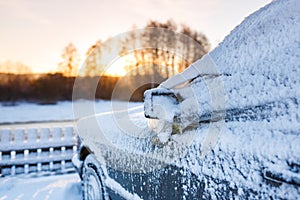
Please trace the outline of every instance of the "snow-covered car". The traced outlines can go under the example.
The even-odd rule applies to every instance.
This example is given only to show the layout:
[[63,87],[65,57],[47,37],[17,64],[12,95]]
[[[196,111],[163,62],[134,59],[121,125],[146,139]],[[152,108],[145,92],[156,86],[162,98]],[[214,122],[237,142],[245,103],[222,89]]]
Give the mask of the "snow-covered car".
[[237,27],[215,49],[181,73],[163,83],[157,88],[145,92],[144,107],[139,106],[122,111],[101,114],[80,119],[77,123],[77,129],[82,142],[79,154],[73,160],[82,178],[84,199],[258,199],[297,199],[300,195],[300,81],[300,67],[299,63],[300,53],[300,8],[298,0],[283,0],[273,2],[248,17]]

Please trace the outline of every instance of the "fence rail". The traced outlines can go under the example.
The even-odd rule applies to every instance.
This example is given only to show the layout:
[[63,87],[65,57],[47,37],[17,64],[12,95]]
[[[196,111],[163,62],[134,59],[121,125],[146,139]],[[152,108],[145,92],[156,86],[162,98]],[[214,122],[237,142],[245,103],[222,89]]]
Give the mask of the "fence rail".
[[27,125],[23,127],[19,125],[15,128],[7,127],[0,127],[0,176],[14,175],[19,174],[25,174],[39,172],[60,172],[73,171],[72,158],[77,151],[76,140],[76,135],[72,125],[61,125],[59,128],[49,124],[44,124],[42,128],[35,124],[36,127],[31,127]]

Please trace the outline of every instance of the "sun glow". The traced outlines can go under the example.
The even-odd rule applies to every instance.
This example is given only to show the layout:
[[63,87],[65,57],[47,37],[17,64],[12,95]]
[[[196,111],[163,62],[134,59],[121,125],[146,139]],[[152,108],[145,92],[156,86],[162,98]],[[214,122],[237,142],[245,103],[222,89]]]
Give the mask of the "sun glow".
[[130,54],[120,57],[116,60],[105,70],[105,74],[107,75],[114,76],[123,76],[127,75],[128,71],[126,70],[126,66],[130,65],[129,64],[134,62],[134,58],[132,54]]

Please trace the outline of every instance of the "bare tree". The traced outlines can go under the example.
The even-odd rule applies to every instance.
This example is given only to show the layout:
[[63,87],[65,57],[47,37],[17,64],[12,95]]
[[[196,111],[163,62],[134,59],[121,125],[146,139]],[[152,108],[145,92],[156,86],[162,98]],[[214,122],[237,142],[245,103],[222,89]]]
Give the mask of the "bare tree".
[[77,48],[73,45],[75,44],[70,43],[65,47],[61,56],[63,61],[58,64],[58,71],[62,73],[66,76],[76,76],[79,67],[80,57]]
[[[182,24],[179,29],[174,20],[169,20],[164,23],[152,20],[146,26],[146,28],[162,28],[170,30],[172,32],[160,32],[155,30],[147,32],[142,39],[144,43],[148,43],[153,49],[143,53],[146,54],[150,54],[152,59],[153,68],[152,73],[160,73],[163,77],[167,77],[172,76],[177,72],[183,71],[187,67],[193,62],[199,59],[204,55],[210,50],[210,45],[208,40],[204,34],[200,33],[195,30],[192,30],[188,25]],[[182,58],[179,58],[174,52],[170,52],[168,48],[174,49],[177,47],[181,47]],[[175,31],[185,35],[186,37],[182,37],[183,41],[176,40]],[[174,34],[171,33],[174,32]]]
[[85,75],[93,77],[93,76],[97,76],[101,75],[104,70],[103,68],[103,64],[101,61],[102,52],[101,47],[102,49],[102,44],[101,40],[98,40],[96,43],[89,48],[86,54],[85,67]]

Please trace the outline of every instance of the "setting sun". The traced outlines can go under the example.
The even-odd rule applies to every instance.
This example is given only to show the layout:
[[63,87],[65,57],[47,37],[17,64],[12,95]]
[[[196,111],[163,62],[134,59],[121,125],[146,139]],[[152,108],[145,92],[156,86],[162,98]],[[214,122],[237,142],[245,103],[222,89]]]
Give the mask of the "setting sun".
[[134,59],[133,56],[129,54],[129,55],[124,56],[120,57],[109,65],[109,66],[105,71],[104,73],[107,75],[116,76],[125,76],[127,73],[126,69],[125,69],[128,64],[129,61]]
[[127,61],[126,63],[126,58],[122,57],[120,57],[107,68],[104,73],[108,75],[115,76],[125,76],[127,72],[126,72],[125,68]]

